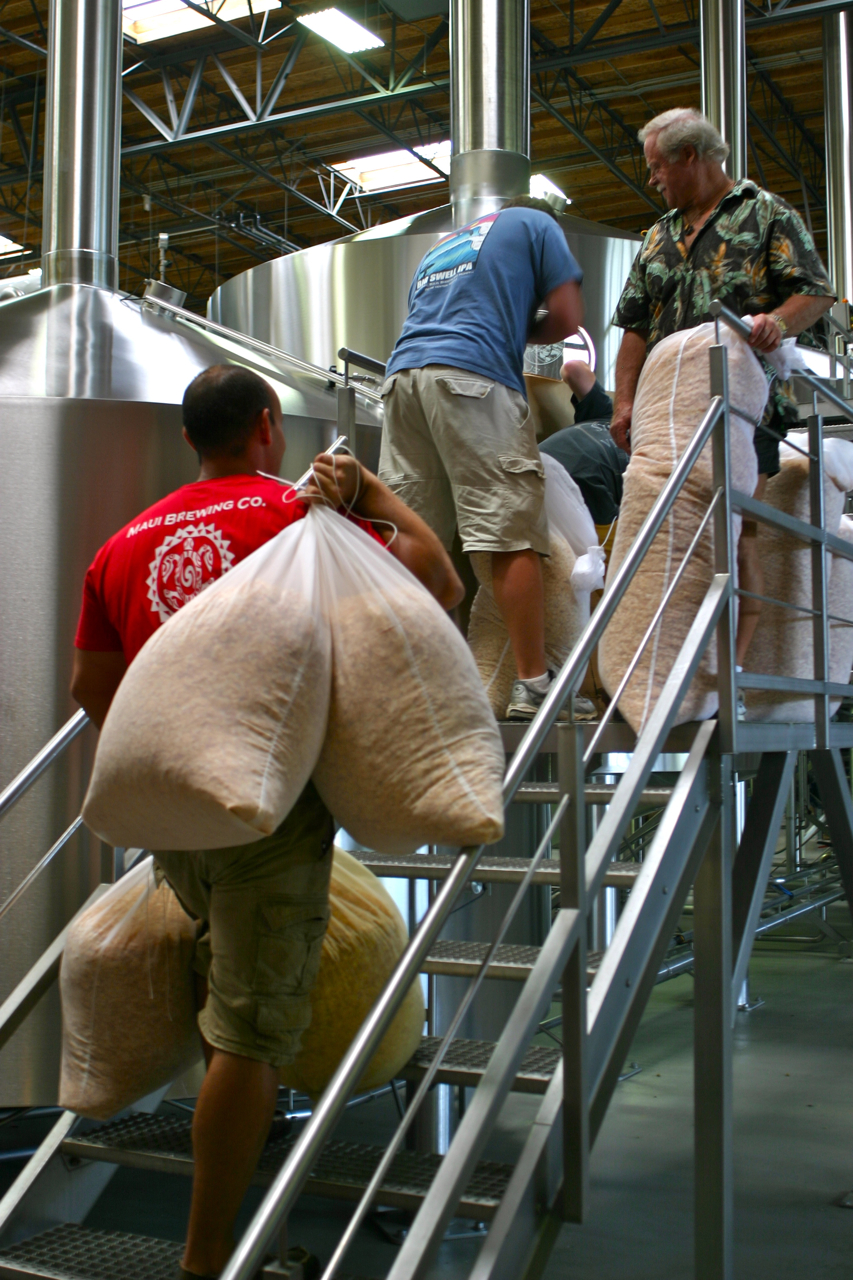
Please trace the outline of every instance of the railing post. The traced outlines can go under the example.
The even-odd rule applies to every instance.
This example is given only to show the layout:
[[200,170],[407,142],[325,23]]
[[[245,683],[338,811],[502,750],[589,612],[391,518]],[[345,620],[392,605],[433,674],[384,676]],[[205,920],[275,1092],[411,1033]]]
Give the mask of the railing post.
[[[714,512],[714,544],[715,572],[728,575],[732,589],[735,581],[732,530],[729,409],[726,347],[719,344],[710,348],[710,394],[723,400],[723,411],[714,427],[712,437],[713,481],[714,490],[722,489],[723,495]],[[736,599],[733,589],[717,627],[717,652],[720,740],[722,752],[736,751],[737,715],[737,692],[735,658],[736,614]]]
[[734,846],[732,757],[714,749],[709,764],[712,802],[719,807],[719,819],[694,884],[694,978],[695,1280],[733,1280],[732,1057],[732,919],[731,880]]
[[[564,1087],[563,1134],[564,1191],[563,1214],[565,1221],[580,1223],[584,1218],[588,1194],[589,1166],[589,1105],[587,1067],[587,1016],[586,925],[579,930],[577,941],[563,975],[562,988],[563,1070]],[[561,797],[567,794],[571,797],[560,825],[560,907],[577,909],[582,920],[586,922],[586,820],[584,782],[584,739],[582,726],[573,723],[558,725],[558,777]]]
[[338,435],[348,436],[349,448],[353,455],[357,457],[356,442],[356,410],[355,389],[353,385],[348,383],[336,388],[337,414],[337,427]]
[[[829,650],[827,584],[827,548],[823,542],[812,541],[811,547],[814,673],[814,680],[825,682],[829,679]],[[824,493],[823,438],[823,418],[816,413],[808,419],[809,452],[814,460],[810,463],[809,476],[810,498],[810,523],[823,531],[826,523]],[[830,700],[825,690],[815,695],[815,738],[817,750],[829,748]]]

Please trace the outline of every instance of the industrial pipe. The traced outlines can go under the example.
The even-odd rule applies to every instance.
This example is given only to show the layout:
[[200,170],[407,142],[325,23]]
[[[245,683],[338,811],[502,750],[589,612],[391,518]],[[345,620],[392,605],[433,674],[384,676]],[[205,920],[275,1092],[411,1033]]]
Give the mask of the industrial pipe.
[[450,189],[455,225],[459,226],[499,208],[506,198],[529,192],[530,0],[451,0],[450,48],[451,68],[451,128],[452,150]]
[[745,11],[742,0],[701,0],[701,100],[703,114],[714,124],[730,147],[730,153],[725,165],[728,175],[736,181],[747,176]]
[[824,83],[827,205],[828,215],[828,260],[829,274],[840,301],[853,299],[853,141],[853,78],[851,74],[851,36],[853,32],[853,17],[848,10],[823,17]]
[[50,0],[45,141],[42,268],[44,285],[74,283],[116,288],[118,284],[118,204],[121,114],[120,66],[122,33],[120,0]]

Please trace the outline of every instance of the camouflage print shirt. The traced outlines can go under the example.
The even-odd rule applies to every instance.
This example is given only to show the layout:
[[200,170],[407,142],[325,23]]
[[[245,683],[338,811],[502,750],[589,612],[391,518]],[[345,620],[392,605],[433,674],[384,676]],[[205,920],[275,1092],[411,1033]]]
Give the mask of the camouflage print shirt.
[[[786,201],[743,178],[725,195],[688,248],[684,242],[684,218],[678,210],[670,210],[647,232],[618,304],[613,322],[616,327],[647,332],[649,348],[671,333],[696,326],[710,319],[708,307],[717,298],[738,315],[770,313],[793,295],[835,296],[833,289],[811,237],[798,213]],[[775,383],[764,422],[782,433],[798,419],[797,407],[786,384]]]

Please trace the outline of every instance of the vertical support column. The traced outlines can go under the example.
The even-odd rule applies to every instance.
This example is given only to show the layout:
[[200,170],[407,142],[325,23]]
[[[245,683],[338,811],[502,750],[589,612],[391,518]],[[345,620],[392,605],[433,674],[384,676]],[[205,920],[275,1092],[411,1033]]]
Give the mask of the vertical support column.
[[725,167],[729,176],[736,181],[747,175],[745,9],[742,0],[701,0],[701,97],[702,111],[717,128],[731,148]]
[[[564,1171],[564,1194],[563,1215],[566,1222],[583,1222],[588,1194],[589,1166],[589,1104],[587,1070],[587,1024],[586,931],[582,928],[563,975],[562,1000],[564,1099],[563,1111],[564,1137],[563,1157]],[[561,908],[576,908],[586,918],[586,824],[583,757],[584,739],[582,726],[573,723],[558,725],[558,762],[560,795],[569,795],[570,800],[560,826]]]
[[348,439],[348,447],[353,456],[357,458],[356,425],[356,412],[355,389],[352,385],[338,385],[336,390],[337,410],[337,429],[338,435],[345,435]]
[[[829,680],[829,633],[827,616],[827,549],[823,543],[812,542],[811,547],[813,625],[814,679],[822,682]],[[810,523],[821,530],[825,529],[824,477],[823,456],[823,421],[818,414],[808,419],[809,451],[815,461],[810,462]],[[823,750],[829,746],[830,703],[828,693],[815,694],[815,709],[816,747]]]
[[732,756],[715,754],[709,761],[712,800],[719,805],[719,819],[694,885],[694,1019],[695,1059],[694,1082],[695,1131],[695,1273],[697,1280],[733,1280],[732,1064],[732,940],[731,879],[733,855],[733,799]]
[[722,494],[714,513],[714,539],[715,573],[728,575],[731,588],[728,601],[717,627],[717,654],[719,701],[720,749],[724,752],[736,752],[737,716],[737,694],[735,656],[736,610],[734,560],[732,533],[729,409],[726,347],[716,344],[710,350],[710,393],[723,399],[725,409],[715,425],[712,436],[713,481],[715,493],[721,489]]
[[828,263],[829,273],[841,304],[853,299],[853,71],[851,67],[851,38],[853,34],[853,15],[848,11],[825,15],[823,22],[824,87],[828,236]]

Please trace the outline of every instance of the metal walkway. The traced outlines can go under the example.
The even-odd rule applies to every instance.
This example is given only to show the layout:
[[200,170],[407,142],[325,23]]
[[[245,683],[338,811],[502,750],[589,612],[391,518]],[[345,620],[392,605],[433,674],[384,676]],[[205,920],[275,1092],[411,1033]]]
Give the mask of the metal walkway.
[[[755,935],[844,896],[853,904],[853,803],[839,749],[853,746],[853,726],[831,721],[829,699],[846,696],[849,686],[829,684],[826,594],[828,552],[853,558],[853,547],[826,532],[823,518],[822,419],[810,419],[811,523],[796,521],[730,486],[725,347],[712,348],[710,406],[532,725],[502,725],[508,758],[504,802],[545,805],[546,832],[533,857],[498,857],[481,848],[400,858],[360,855],[377,875],[431,880],[435,894],[395,971],[309,1119],[298,1133],[272,1131],[257,1173],[267,1193],[222,1280],[295,1275],[293,1267],[266,1261],[302,1192],[354,1202],[353,1213],[323,1277],[344,1276],[348,1246],[373,1205],[392,1205],[415,1214],[387,1280],[426,1278],[450,1219],[464,1215],[489,1226],[469,1274],[473,1280],[536,1280],[562,1222],[583,1222],[587,1198],[589,1155],[654,983],[692,967],[695,990],[696,1277],[700,1280],[732,1280],[732,1023]],[[104,1126],[64,1114],[0,1204],[0,1276],[42,1276],[56,1280],[173,1279],[180,1247],[160,1240],[84,1230],[79,1226],[118,1165],[180,1176],[191,1174],[190,1120],[157,1114],[158,1096]],[[714,576],[645,729],[637,739],[625,724],[556,723],[583,677],[588,660],[707,442],[713,451]],[[812,546],[815,668],[811,681],[735,672],[733,511],[797,534]],[[452,975],[467,981],[466,993],[444,1036],[426,1037],[406,1068],[407,1107],[393,1140],[385,1147],[343,1143],[334,1132],[360,1077],[417,974]],[[799,752],[808,752],[836,860],[768,882]],[[450,941],[439,935],[470,882],[505,884],[515,891],[503,922],[490,942]],[[407,1149],[418,1111],[433,1084],[466,1086],[471,1098],[445,1155]],[[814,723],[792,725],[738,723],[738,688],[789,689],[814,698]],[[512,1091],[540,1096],[537,1116],[513,1165],[484,1162],[481,1155],[505,1100]],[[519,995],[496,1044],[456,1036],[483,982],[512,979]],[[64,941],[63,933],[0,1008],[0,1049],[56,979]],[[672,727],[707,646],[717,645],[720,709],[718,719]],[[551,887],[551,929],[540,947],[508,944],[505,931],[530,886]],[[86,725],[80,712],[0,797],[0,819]],[[619,891],[622,910],[602,952],[587,952],[590,913],[600,890]],[[532,1045],[555,999],[561,1004],[562,1049]],[[662,752],[681,752],[687,760],[672,785],[657,786],[656,764]],[[601,753],[628,753],[627,768],[617,783],[595,777]],[[63,846],[66,833],[0,910],[0,919]],[[734,791],[744,777],[752,778],[752,799],[739,826]],[[547,756],[552,782],[533,781],[529,774]],[[674,938],[689,898],[693,929]],[[588,822],[588,806],[598,806],[598,824]],[[559,834],[559,856],[551,858],[551,840]],[[825,400],[835,394],[813,380]]]

